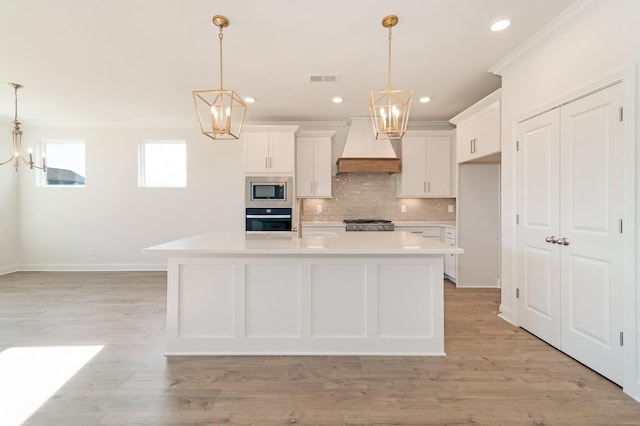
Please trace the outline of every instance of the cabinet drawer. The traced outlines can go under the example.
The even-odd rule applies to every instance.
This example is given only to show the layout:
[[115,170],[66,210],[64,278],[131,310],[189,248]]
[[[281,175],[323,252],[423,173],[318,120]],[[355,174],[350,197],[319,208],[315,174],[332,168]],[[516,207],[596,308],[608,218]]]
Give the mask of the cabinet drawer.
[[445,238],[447,239],[451,239],[455,240],[456,236],[456,234],[455,229],[451,228],[445,228]]
[[422,231],[422,236],[425,237],[435,237],[440,238],[441,236],[441,231],[439,227],[434,227],[430,228],[423,228]]

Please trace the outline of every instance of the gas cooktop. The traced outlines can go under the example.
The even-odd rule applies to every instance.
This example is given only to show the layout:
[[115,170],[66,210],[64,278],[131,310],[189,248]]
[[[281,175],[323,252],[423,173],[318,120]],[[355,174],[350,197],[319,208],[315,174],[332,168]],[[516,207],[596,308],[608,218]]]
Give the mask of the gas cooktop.
[[345,231],[394,231],[394,226],[393,222],[389,220],[379,219],[346,219],[343,221],[345,224]]

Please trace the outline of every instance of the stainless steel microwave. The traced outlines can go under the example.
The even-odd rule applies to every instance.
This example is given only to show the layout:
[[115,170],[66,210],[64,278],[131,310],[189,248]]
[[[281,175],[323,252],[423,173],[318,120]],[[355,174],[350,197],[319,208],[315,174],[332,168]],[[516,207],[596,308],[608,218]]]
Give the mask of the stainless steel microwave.
[[292,177],[278,177],[264,176],[254,177],[248,176],[246,179],[246,195],[245,199],[247,207],[267,208],[272,207],[293,207],[293,192]]

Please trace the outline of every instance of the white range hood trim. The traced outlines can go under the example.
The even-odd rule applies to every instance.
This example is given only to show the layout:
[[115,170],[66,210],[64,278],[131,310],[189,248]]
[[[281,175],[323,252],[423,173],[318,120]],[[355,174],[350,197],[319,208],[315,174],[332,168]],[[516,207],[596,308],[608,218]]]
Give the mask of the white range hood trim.
[[396,154],[390,141],[388,140],[376,140],[374,136],[370,117],[351,117],[350,122],[349,129],[342,154],[338,160],[338,173],[354,172],[361,173],[396,173],[400,171],[400,161]]

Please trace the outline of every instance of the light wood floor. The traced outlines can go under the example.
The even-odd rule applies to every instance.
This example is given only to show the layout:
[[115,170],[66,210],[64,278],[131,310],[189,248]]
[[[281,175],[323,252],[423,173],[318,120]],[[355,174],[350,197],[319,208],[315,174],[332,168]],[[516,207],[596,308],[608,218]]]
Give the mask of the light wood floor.
[[620,388],[522,330],[513,327],[496,316],[500,292],[490,289],[457,289],[448,283],[445,292],[445,333],[446,357],[179,357],[167,359],[163,355],[165,319],[165,273],[29,273],[0,276],[0,351],[12,346],[43,345],[105,344],[104,348],[24,424],[29,425],[207,425],[224,424],[403,425],[484,424],[489,425],[640,424],[640,404],[624,394]]

